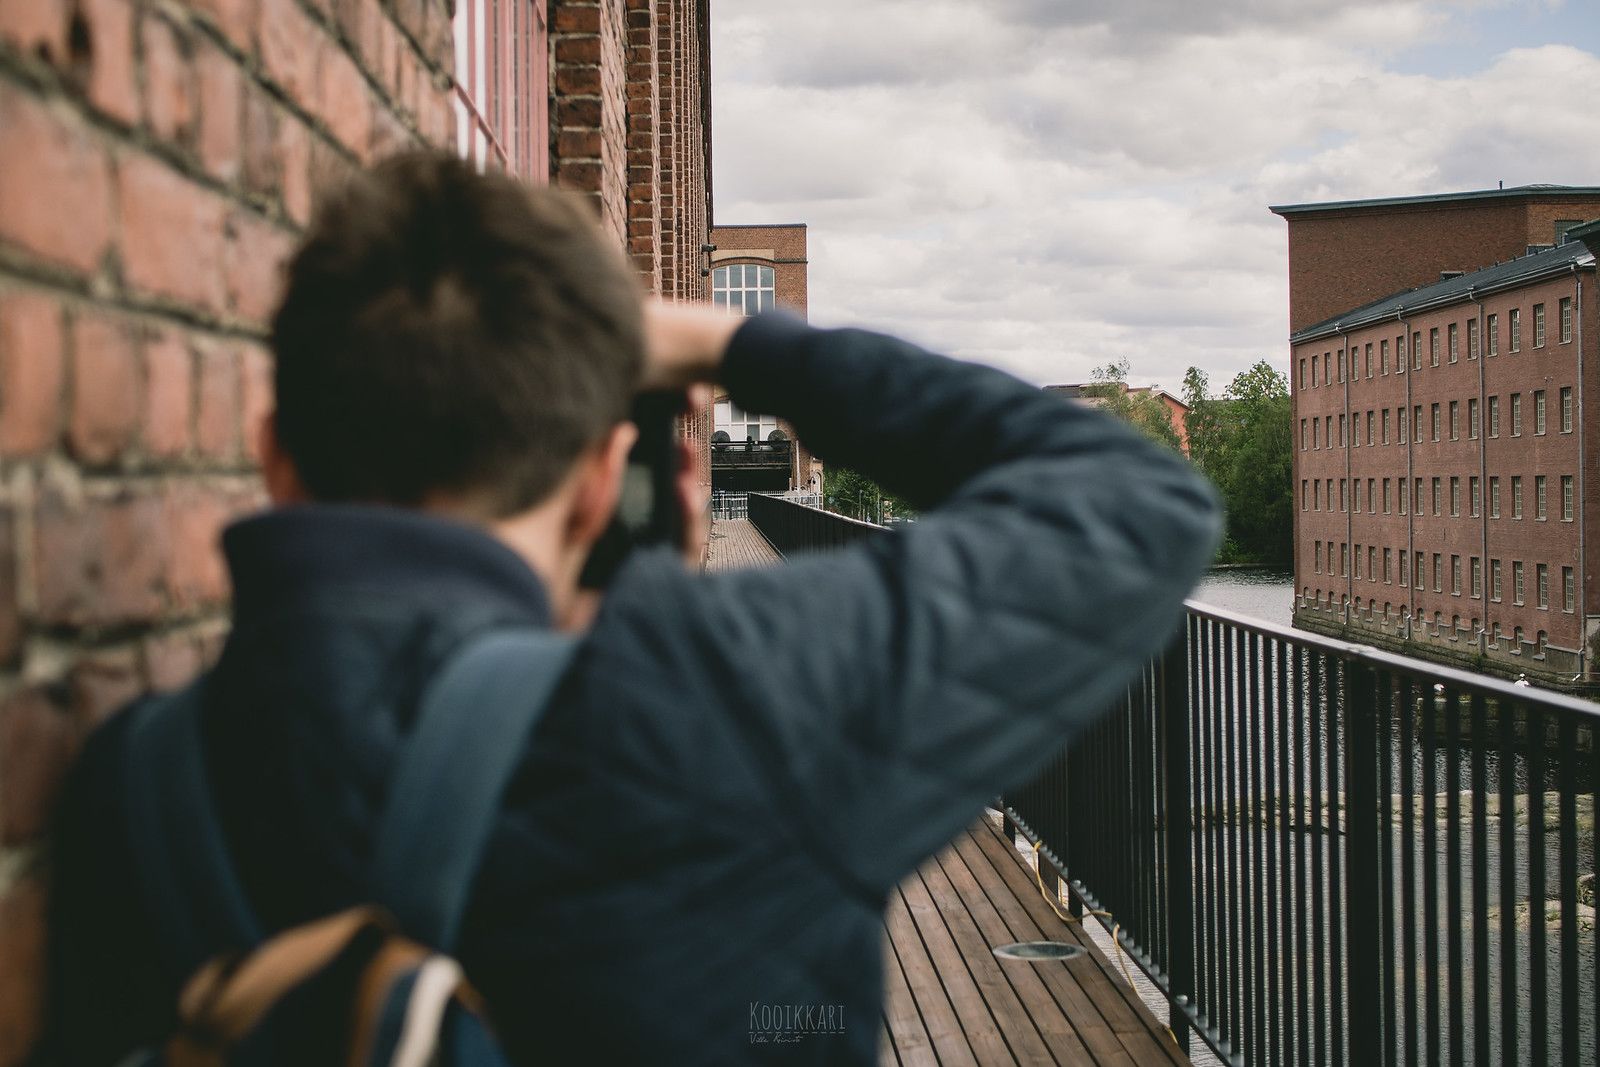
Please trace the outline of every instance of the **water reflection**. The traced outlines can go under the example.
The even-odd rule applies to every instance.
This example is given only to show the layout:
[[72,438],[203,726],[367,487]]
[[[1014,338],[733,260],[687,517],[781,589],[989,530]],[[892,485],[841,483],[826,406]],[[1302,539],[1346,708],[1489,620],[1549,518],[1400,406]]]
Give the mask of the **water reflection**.
[[1209,572],[1192,594],[1192,598],[1207,604],[1285,626],[1291,623],[1293,592],[1293,580],[1290,572],[1271,569],[1242,568],[1238,569],[1219,569]]

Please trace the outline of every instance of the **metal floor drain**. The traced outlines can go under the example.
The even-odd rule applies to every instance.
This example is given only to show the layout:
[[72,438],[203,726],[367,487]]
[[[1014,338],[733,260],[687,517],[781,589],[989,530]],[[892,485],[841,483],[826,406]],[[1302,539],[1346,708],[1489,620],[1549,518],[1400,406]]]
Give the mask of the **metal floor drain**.
[[1005,959],[1013,959],[1034,962],[1063,961],[1072,959],[1083,954],[1084,950],[1081,946],[1067,943],[1048,941],[1029,941],[999,946],[992,950],[995,956]]

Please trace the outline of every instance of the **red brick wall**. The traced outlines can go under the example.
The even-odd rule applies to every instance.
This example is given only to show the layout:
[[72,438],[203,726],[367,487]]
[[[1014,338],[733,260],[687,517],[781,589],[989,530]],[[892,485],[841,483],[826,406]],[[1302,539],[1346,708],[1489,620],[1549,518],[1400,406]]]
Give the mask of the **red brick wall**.
[[1556,219],[1592,219],[1600,215],[1600,196],[1575,198],[1517,198],[1476,200],[1381,208],[1356,208],[1288,215],[1291,333],[1397,292],[1438,281],[1441,270],[1470,271],[1523,255],[1529,245],[1553,243]]
[[282,259],[308,217],[318,188],[361,162],[405,144],[449,142],[450,22],[445,0],[196,0],[155,4],[116,0],[23,0],[0,8],[0,1064],[19,1063],[34,1034],[44,940],[41,836],[58,779],[88,728],[136,692],[180,685],[215,653],[225,626],[225,579],[215,541],[222,524],[263,499],[255,470],[255,424],[270,405],[269,359],[263,341]]
[[[1590,615],[1600,610],[1597,507],[1585,505],[1575,482],[1575,521],[1562,522],[1560,476],[1583,473],[1590,502],[1600,485],[1594,446],[1600,395],[1592,270],[1484,297],[1481,307],[1466,303],[1294,346],[1291,362],[1294,411],[1296,593],[1338,605],[1342,596],[1362,600],[1363,618],[1353,621],[1358,630],[1371,628],[1364,618],[1366,605],[1392,603],[1395,618],[1403,607],[1430,618],[1460,616],[1464,627],[1474,618],[1509,635],[1519,626],[1530,643],[1541,629],[1553,645],[1577,651],[1586,645],[1584,594]],[[1490,660],[1504,669],[1572,675],[1566,657],[1550,656],[1547,664],[1491,650]],[[1498,316],[1498,355],[1471,357],[1466,323],[1478,318],[1484,332],[1490,314]],[[1559,308],[1562,297],[1576,298],[1582,285],[1584,312],[1569,343],[1560,342]],[[1399,581],[1398,556],[1401,549],[1427,558],[1427,589]],[[1580,580],[1578,612],[1562,610],[1561,567],[1571,567],[1581,577],[1586,564],[1587,580]],[[1419,516],[1414,496],[1404,516],[1398,510],[1401,479],[1423,479],[1425,512]],[[1361,575],[1337,573],[1340,545],[1363,546]],[[1440,648],[1468,654],[1470,641],[1416,636],[1414,652]],[[1574,430],[1560,432],[1560,389],[1574,389]],[[1512,561],[1526,565],[1525,603],[1512,603]],[[1549,608],[1535,604],[1536,566],[1549,566]],[[1488,596],[1491,559],[1502,560],[1503,596],[1497,604]],[[1352,499],[1351,480],[1362,482],[1361,510],[1338,508],[1340,483]],[[1534,304],[1545,304],[1548,329],[1543,346],[1534,345]],[[1536,434],[1533,393],[1541,389],[1546,395],[1546,433]],[[1547,519],[1535,515],[1535,477],[1547,477]],[[1484,596],[1471,596],[1470,559],[1483,560]],[[1302,482],[1321,482],[1321,507],[1301,505]],[[1523,479],[1523,518],[1512,518],[1511,477]],[[1310,437],[1310,426],[1332,417],[1332,447]],[[1352,443],[1352,416],[1361,415],[1360,445],[1340,446],[1340,418]],[[1449,478],[1461,479],[1461,515],[1450,515]],[[1511,310],[1521,309],[1520,351],[1510,351]],[[1462,557],[1462,593],[1451,592],[1450,556]],[[1522,397],[1522,433],[1512,436],[1511,394]],[[1339,358],[1347,345],[1359,372],[1340,381]],[[1444,591],[1433,590],[1432,554],[1444,558]],[[1501,517],[1492,517],[1489,478],[1500,479]],[[1315,543],[1335,545],[1331,574],[1325,548],[1320,574],[1315,567]],[[1481,515],[1471,516],[1470,480],[1480,478]],[[1449,402],[1459,403],[1459,440],[1450,440]],[[1417,370],[1409,351],[1414,333],[1422,334],[1422,368]],[[1441,478],[1441,515],[1431,514],[1431,481]],[[1468,400],[1479,402],[1479,436],[1471,439]],[[1396,371],[1396,339],[1406,336],[1406,373]],[[1380,490],[1385,477],[1392,481],[1391,511],[1383,513]],[[1458,360],[1449,362],[1449,325],[1458,325]],[[1423,409],[1425,440],[1413,440],[1415,407]],[[1431,364],[1430,331],[1440,330],[1440,364]],[[1490,434],[1489,398],[1499,404],[1499,435]],[[1432,440],[1432,405],[1440,404],[1441,440]],[[1366,547],[1377,547],[1378,575],[1368,573]],[[1383,581],[1382,549],[1395,559],[1390,581]],[[1380,489],[1376,514],[1366,494],[1368,478]],[[1314,621],[1315,608],[1301,602],[1296,619]],[[1390,442],[1382,443],[1382,412],[1390,411]],[[1400,413],[1413,421],[1400,445]],[[1366,444],[1370,411],[1376,416],[1372,445]],[[1373,345],[1372,374],[1366,374],[1366,346]],[[1307,421],[1307,447],[1300,449],[1301,420]],[[1325,361],[1332,356],[1334,371],[1323,385]],[[1309,362],[1315,355],[1319,370],[1313,385]],[[1388,342],[1388,373],[1383,373],[1383,342]],[[1330,479],[1335,499],[1331,511],[1326,493]]]

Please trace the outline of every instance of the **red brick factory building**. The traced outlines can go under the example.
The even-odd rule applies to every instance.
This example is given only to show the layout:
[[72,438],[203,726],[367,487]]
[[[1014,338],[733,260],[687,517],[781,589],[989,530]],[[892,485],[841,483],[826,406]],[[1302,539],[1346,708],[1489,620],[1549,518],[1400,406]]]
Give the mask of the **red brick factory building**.
[[[38,1029],[48,873],[43,838],[58,780],[90,727],[140,691],[180,686],[217,652],[227,621],[226,586],[216,535],[229,518],[262,504],[253,428],[271,403],[266,330],[282,263],[324,188],[357,166],[405,146],[436,145],[537,182],[552,181],[585,193],[651,289],[676,300],[709,297],[709,0],[8,0],[0,5],[0,1067],[24,1062]],[[709,411],[684,431],[708,443]]]
[[1600,495],[1600,370],[1600,329],[1594,250],[1600,188],[1529,186],[1480,192],[1274,207],[1289,225],[1291,365],[1295,446],[1295,626],[1470,667],[1575,689],[1600,680]]

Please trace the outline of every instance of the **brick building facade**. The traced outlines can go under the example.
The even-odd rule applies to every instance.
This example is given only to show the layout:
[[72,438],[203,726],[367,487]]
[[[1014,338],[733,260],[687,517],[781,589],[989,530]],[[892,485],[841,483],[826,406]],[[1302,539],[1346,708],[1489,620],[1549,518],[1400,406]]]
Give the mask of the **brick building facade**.
[[[713,303],[737,312],[749,313],[775,306],[785,308],[805,318],[808,312],[808,230],[804,224],[718,226],[712,228],[711,278]],[[822,491],[822,467],[786,423],[771,417],[737,410],[720,391],[714,398],[712,472],[714,489],[721,491]],[[764,443],[775,428],[781,432],[788,444],[767,456],[744,451],[741,444],[751,438]]]
[[[1506,674],[1526,673],[1548,684],[1572,684],[1595,672],[1600,646],[1600,586],[1594,572],[1600,527],[1594,442],[1600,441],[1600,388],[1594,254],[1580,241],[1572,240],[1462,275],[1434,265],[1433,283],[1393,293],[1298,329],[1290,337],[1295,429],[1295,625]],[[1425,250],[1408,252],[1421,271]],[[1600,200],[1577,209],[1600,215]]]
[[[586,192],[652,288],[674,299],[703,299],[709,290],[700,273],[710,211],[707,0],[91,0],[28,0],[0,5],[0,585],[0,1066],[22,1062],[36,1033],[43,962],[47,867],[41,843],[57,783],[88,729],[137,692],[180,685],[216,654],[227,627],[226,583],[216,536],[229,519],[264,502],[255,464],[255,426],[272,405],[266,333],[282,261],[310,216],[319,190],[360,164],[407,145],[452,146],[484,164]],[[685,428],[708,441],[709,411]]]

